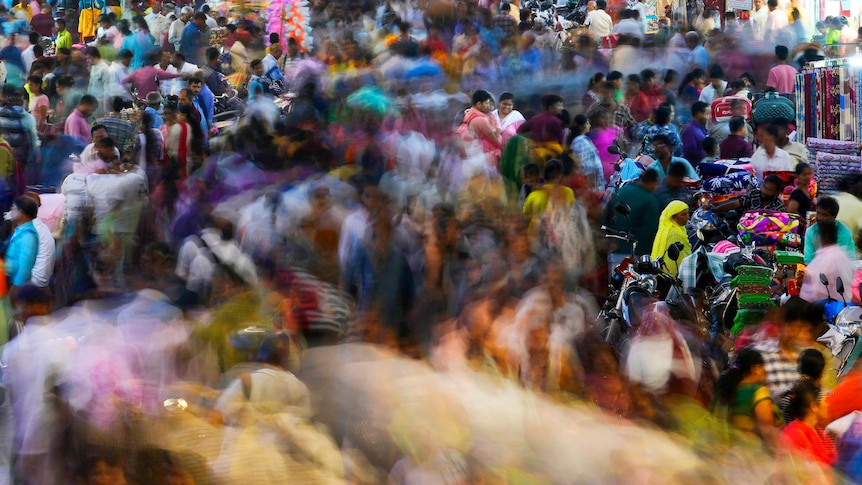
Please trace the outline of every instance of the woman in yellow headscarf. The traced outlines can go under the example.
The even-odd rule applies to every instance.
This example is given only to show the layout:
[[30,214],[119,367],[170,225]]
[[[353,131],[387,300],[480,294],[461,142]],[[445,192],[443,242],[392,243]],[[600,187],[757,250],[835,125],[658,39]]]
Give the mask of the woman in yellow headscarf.
[[[681,201],[672,201],[663,211],[660,216],[658,231],[652,249],[651,255],[653,259],[663,256],[669,273],[675,277],[678,273],[678,263],[684,258],[692,253],[692,249],[690,244],[685,226],[689,217],[687,204]],[[666,255],[668,248],[676,242],[682,242],[684,247],[678,260],[674,261],[670,260]]]

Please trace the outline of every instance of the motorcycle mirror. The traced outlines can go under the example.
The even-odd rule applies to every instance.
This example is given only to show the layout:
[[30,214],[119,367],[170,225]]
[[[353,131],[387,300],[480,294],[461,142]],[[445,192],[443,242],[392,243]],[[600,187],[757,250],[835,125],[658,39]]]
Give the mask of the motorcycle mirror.
[[619,162],[615,162],[614,164],[614,168],[615,172],[621,172],[622,168],[620,163]]
[[620,147],[615,144],[610,145],[607,149],[608,152],[615,155],[619,155],[621,152]]
[[629,205],[623,202],[620,202],[615,205],[615,211],[626,217],[628,217],[631,213],[631,209]]
[[668,248],[668,255],[669,259],[676,262],[680,259],[681,253],[684,248],[683,243],[677,242],[673,244]]
[[843,295],[844,291],[845,290],[843,281],[841,277],[839,275],[836,280],[836,290],[838,293]]
[[827,287],[829,286],[829,282],[828,279],[824,273],[820,273],[819,277],[820,281],[823,285]]

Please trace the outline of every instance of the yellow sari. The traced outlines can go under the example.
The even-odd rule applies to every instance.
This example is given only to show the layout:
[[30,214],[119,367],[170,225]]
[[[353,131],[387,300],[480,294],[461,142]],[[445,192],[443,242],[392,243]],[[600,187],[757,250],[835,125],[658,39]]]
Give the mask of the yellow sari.
[[[669,273],[674,276],[678,276],[678,263],[687,256],[691,254],[692,250],[685,227],[678,224],[671,218],[681,212],[688,209],[688,205],[681,201],[672,201],[663,211],[660,216],[658,231],[652,249],[651,257],[654,259],[660,257],[664,257]],[[673,261],[666,257],[666,252],[668,248],[676,242],[681,242],[685,246],[677,262]]]

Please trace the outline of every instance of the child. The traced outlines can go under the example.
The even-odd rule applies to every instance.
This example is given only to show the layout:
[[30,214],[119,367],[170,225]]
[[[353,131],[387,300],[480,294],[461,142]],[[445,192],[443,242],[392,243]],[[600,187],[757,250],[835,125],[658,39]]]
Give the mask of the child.
[[522,175],[522,186],[519,193],[519,200],[518,198],[519,207],[523,208],[525,202],[530,193],[534,188],[543,184],[543,182],[540,178],[540,171],[539,166],[533,163],[529,163],[523,168]]
[[700,162],[713,163],[718,157],[718,149],[719,145],[717,139],[712,137],[708,137],[704,139],[703,146],[705,152],[707,156]]

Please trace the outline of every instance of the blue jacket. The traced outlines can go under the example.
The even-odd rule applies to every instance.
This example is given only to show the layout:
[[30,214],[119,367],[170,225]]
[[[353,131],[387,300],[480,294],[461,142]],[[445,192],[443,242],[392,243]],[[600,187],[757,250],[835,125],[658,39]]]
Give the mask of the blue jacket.
[[4,263],[6,274],[9,280],[9,284],[13,286],[22,286],[30,281],[32,270],[36,260],[39,246],[39,239],[38,234],[31,220],[30,221],[16,228],[10,239]]

